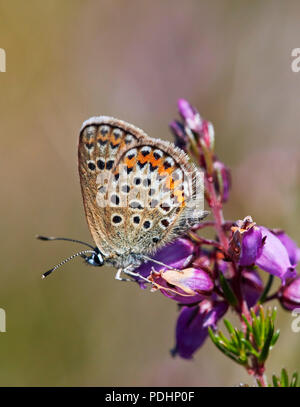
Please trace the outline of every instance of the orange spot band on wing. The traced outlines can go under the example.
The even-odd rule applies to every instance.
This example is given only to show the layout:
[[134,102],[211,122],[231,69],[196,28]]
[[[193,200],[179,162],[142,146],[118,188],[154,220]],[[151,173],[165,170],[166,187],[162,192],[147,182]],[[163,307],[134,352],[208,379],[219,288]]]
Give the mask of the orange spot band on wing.
[[153,152],[151,152],[147,157],[147,161],[149,161],[152,165],[153,166],[157,167],[161,165],[162,160],[161,158],[155,159],[154,154],[153,156]]
[[166,169],[165,169],[163,164],[161,164],[158,169],[158,173],[163,176],[166,175],[170,175],[175,169],[175,167],[170,167]]
[[137,161],[141,163],[142,164],[146,163],[148,160],[148,155],[146,156],[144,156],[140,151],[137,157]]
[[91,137],[89,137],[83,136],[82,141],[83,143],[87,143],[90,144],[94,143],[94,137],[89,136]]
[[136,162],[136,158],[134,157],[130,159],[126,157],[125,162],[125,163],[128,168],[132,168],[135,164]]
[[121,143],[121,139],[120,137],[116,138],[113,133],[110,138],[110,143],[114,146],[119,145]]
[[108,140],[108,135],[107,134],[103,135],[102,133],[99,133],[97,137],[97,140],[105,141]]

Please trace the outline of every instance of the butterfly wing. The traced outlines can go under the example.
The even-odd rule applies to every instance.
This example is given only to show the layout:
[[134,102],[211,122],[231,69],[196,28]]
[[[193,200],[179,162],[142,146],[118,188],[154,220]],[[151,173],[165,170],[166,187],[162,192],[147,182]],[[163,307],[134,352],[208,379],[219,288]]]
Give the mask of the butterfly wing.
[[[139,142],[136,146],[131,147],[121,153],[117,165],[120,177],[120,187],[117,192],[113,191],[111,196],[117,198],[110,201],[117,201],[118,205],[107,206],[105,210],[106,218],[111,220],[110,227],[112,231],[114,241],[118,240],[123,249],[129,249],[132,253],[149,254],[155,252],[158,248],[170,242],[182,234],[195,224],[200,222],[207,214],[203,210],[203,189],[202,174],[190,163],[186,154],[171,143],[148,137]],[[115,220],[120,220],[121,227],[114,223],[114,216],[120,216]]]
[[131,253],[145,254],[153,252],[180,235],[205,216],[203,209],[203,191],[202,174],[190,163],[187,155],[171,143],[149,137],[141,130],[129,124],[116,119],[102,117],[91,119],[84,124],[81,132],[79,146],[79,169],[83,199],[88,223],[95,243],[105,256],[119,256]]
[[[80,133],[78,149],[78,164],[81,188],[85,212],[89,228],[93,238],[97,246],[103,254],[107,256],[111,253],[115,251],[116,247],[114,240],[109,238],[110,220],[106,218],[106,209],[107,204],[104,192],[108,190],[108,180],[114,168],[116,157],[120,155],[125,150],[137,144],[139,139],[147,136],[142,130],[120,120],[105,116],[93,117],[83,123]],[[118,173],[114,171],[114,180],[118,182]]]

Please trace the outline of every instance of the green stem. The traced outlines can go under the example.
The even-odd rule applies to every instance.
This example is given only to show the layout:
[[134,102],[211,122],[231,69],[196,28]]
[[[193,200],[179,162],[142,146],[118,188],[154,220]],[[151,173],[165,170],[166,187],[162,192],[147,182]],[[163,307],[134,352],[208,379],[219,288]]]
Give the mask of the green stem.
[[265,302],[265,301],[270,290],[274,279],[274,276],[270,274],[266,285],[263,292],[260,297],[258,301],[258,304],[263,304],[261,303]]

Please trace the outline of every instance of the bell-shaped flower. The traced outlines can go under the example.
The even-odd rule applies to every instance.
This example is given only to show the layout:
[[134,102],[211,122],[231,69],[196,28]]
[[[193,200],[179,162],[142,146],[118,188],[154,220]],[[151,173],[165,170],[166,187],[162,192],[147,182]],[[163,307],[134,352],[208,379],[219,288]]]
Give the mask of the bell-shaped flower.
[[264,226],[256,226],[251,217],[249,216],[242,221],[237,221],[237,226],[232,228],[233,234],[230,243],[230,253],[240,266],[250,266],[255,265],[259,267],[263,270],[281,279],[283,284],[285,284],[286,279],[296,277],[295,264],[291,264],[290,256],[287,249],[278,236]]
[[164,271],[156,272],[152,272],[150,279],[155,284],[154,288],[159,289],[166,296],[182,304],[193,304],[202,301],[203,299],[211,294],[214,287],[214,283],[210,275],[204,270],[191,267],[181,270],[168,269]]
[[294,240],[289,237],[284,231],[280,230],[272,230],[272,231],[278,238],[285,247],[288,253],[291,264],[296,266],[300,260],[300,249]]
[[187,359],[191,359],[196,350],[202,346],[208,335],[208,327],[215,329],[218,321],[226,312],[228,308],[228,303],[221,301],[203,300],[202,302],[194,306],[188,307],[189,306],[184,306],[181,311],[177,321],[175,337],[176,337],[176,343],[172,352],[173,356],[178,355],[183,358]]
[[292,310],[296,308],[300,308],[300,276],[297,276],[296,278],[289,280],[285,286],[281,288],[279,295],[279,299],[281,304],[284,308],[288,310]]

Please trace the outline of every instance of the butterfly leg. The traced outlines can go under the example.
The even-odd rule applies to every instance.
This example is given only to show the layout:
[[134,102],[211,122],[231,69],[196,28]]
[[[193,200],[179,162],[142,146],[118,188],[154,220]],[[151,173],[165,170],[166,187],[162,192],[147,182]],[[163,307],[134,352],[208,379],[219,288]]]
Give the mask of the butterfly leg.
[[[126,274],[132,277],[140,279],[147,283],[151,283],[149,284],[153,285],[152,281],[151,281],[145,277],[140,274],[135,272],[129,269],[131,268],[130,266],[124,269],[123,270],[124,274]],[[138,282],[137,280],[132,280],[130,281],[134,281]]]
[[[168,270],[180,272],[182,272],[182,271],[175,268],[171,267],[168,265],[164,263],[152,258],[145,255],[143,255],[143,258],[147,261],[153,262],[161,266],[163,266]],[[191,254],[190,258],[191,260],[192,256]]]
[[122,274],[123,270],[124,269],[120,268],[117,271],[116,276],[115,274],[115,279],[119,281],[130,282],[135,282],[135,280],[129,278],[125,278],[121,277],[121,272]]

